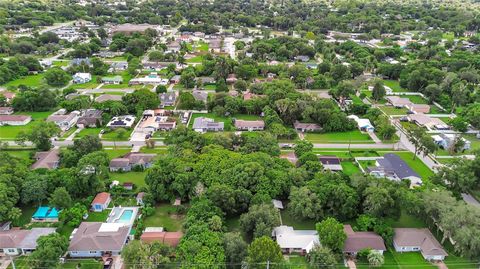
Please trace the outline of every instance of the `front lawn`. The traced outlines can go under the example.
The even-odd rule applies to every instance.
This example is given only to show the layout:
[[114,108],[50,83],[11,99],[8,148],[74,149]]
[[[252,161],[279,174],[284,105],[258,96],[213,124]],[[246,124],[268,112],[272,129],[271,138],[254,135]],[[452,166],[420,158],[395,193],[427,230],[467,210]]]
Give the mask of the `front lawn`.
[[75,139],[79,139],[84,137],[88,135],[98,136],[103,128],[85,128],[80,131],[80,132],[76,134]]
[[394,93],[395,92],[409,92],[409,90],[407,89],[402,88],[399,84],[399,81],[395,80],[384,80],[384,85],[392,89]]
[[305,256],[293,255],[289,255],[284,257],[286,260],[285,265],[286,267],[284,268],[295,269],[305,269],[310,268],[309,264],[308,264]]
[[5,152],[12,156],[20,159],[25,161],[25,162],[29,164],[33,163],[33,160],[29,157],[36,152],[32,149],[16,149],[8,148],[7,150],[3,150],[3,152]]
[[123,156],[131,151],[131,148],[118,148],[114,149],[112,148],[104,148],[104,149],[108,156],[110,160],[115,158],[119,158]]
[[408,111],[408,109],[404,108],[396,108],[392,106],[379,106],[378,108],[388,115],[406,115]]
[[168,231],[181,231],[183,222],[184,216],[179,216],[168,213],[170,212],[174,213],[175,206],[167,204],[160,204],[155,207],[154,214],[145,218],[144,221],[144,227],[164,227]]
[[107,128],[104,134],[102,134],[102,140],[111,141],[128,141],[133,130],[133,128],[129,128],[131,129],[125,129],[126,131],[121,139],[120,137],[119,139],[117,132],[116,134],[115,130],[109,130]]
[[[103,264],[99,261],[94,259],[69,259],[71,260],[67,260],[64,264],[60,264],[58,268],[63,269],[99,269],[103,268]],[[28,256],[22,256],[14,258],[15,266],[18,269],[31,269],[32,267],[29,261],[28,260]],[[8,268],[9,269],[13,269],[12,264],[10,264]]]
[[202,51],[207,52],[209,48],[209,44],[205,42],[198,42],[197,47],[196,47],[198,51]]
[[129,182],[134,183],[137,189],[142,187],[146,187],[145,178],[146,174],[145,170],[141,172],[120,172],[110,173],[110,176],[111,180],[116,180],[120,182],[121,185],[125,182]]
[[343,132],[321,133],[305,133],[305,139],[313,143],[337,143],[341,144],[356,143],[374,143],[368,134],[362,133],[358,130],[352,130],[354,131]]
[[203,56],[202,55],[199,55],[195,56],[186,60],[187,63],[201,63],[203,59]]

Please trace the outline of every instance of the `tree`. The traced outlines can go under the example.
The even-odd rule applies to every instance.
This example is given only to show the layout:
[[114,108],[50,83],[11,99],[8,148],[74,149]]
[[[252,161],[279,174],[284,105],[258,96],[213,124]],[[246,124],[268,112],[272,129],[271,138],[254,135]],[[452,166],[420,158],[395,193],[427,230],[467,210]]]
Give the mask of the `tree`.
[[87,208],[83,205],[79,203],[77,203],[72,207],[63,209],[60,213],[59,218],[64,224],[69,226],[72,227],[77,227],[83,220],[83,216],[88,213]]
[[313,146],[314,145],[310,142],[306,140],[298,140],[300,141],[296,142],[294,150],[295,154],[297,157],[298,158],[305,154],[306,153],[312,152]]
[[322,205],[321,201],[317,194],[311,191],[308,187],[304,186],[299,188],[293,187],[290,193],[290,203],[287,205],[295,217],[302,219],[308,218],[311,219],[318,219],[323,216],[323,212]]
[[35,89],[31,89],[27,88],[17,93],[16,97],[12,100],[12,107],[17,111],[48,111],[57,106],[56,96],[54,92],[46,88]]
[[60,68],[55,67],[49,69],[45,72],[44,77],[48,85],[55,86],[64,86],[71,80],[71,76],[65,71]]
[[59,262],[59,257],[64,254],[67,250],[69,242],[68,243],[68,238],[61,235],[57,233],[53,233],[48,235],[39,237],[37,240],[37,248],[28,258],[30,266],[35,269],[46,268],[56,268],[56,266]]
[[19,143],[23,143],[26,141],[30,141],[35,145],[38,150],[44,151],[48,151],[52,146],[50,139],[55,136],[59,135],[60,130],[56,124],[52,122],[42,122],[34,128],[25,132],[25,131],[20,132],[17,136],[17,140]]
[[128,66],[127,71],[130,75],[135,75],[137,74],[137,70],[141,68],[140,60],[137,58],[133,58],[128,62]]
[[171,257],[173,253],[172,248],[166,245],[159,242],[145,243],[141,241],[137,240],[133,240],[122,249],[121,255],[123,259],[126,268],[135,268],[140,265],[145,268],[154,268],[171,262],[170,256]]
[[243,231],[247,234],[253,234],[254,239],[255,238],[263,236],[269,236],[273,228],[280,225],[279,214],[278,210],[274,208],[272,204],[261,204],[259,205],[252,205],[247,213],[242,214],[240,218],[240,225]]
[[309,261],[310,268],[320,269],[333,268],[338,264],[337,260],[334,254],[329,248],[320,246],[319,245],[315,245],[313,249],[308,253],[307,257],[308,263]]
[[343,246],[345,241],[347,237],[344,231],[343,225],[334,218],[329,217],[322,221],[316,224],[316,229],[321,240],[323,246],[330,248],[334,253],[339,253],[343,250]]
[[384,263],[384,258],[382,254],[380,252],[374,251],[371,250],[367,256],[368,261],[370,266],[373,267],[379,267],[383,265]]
[[243,239],[240,233],[235,232],[225,233],[223,240],[227,265],[228,268],[240,268],[240,265],[247,255],[247,249],[248,245]]
[[57,187],[54,192],[51,194],[49,202],[50,204],[51,205],[59,209],[69,208],[72,204],[72,200],[69,193],[68,192],[65,187]]
[[166,93],[167,91],[167,89],[165,85],[157,85],[156,89],[155,90],[157,94]]
[[414,146],[415,147],[414,154],[415,152],[413,159],[415,160],[417,155],[420,153],[423,153],[423,155],[428,155],[426,154],[433,153],[437,148],[437,147],[432,138],[427,135],[425,130],[422,128],[418,127],[414,127],[408,130],[409,140]]
[[262,236],[254,240],[248,248],[247,262],[250,268],[256,269],[265,268],[268,262],[270,268],[280,268],[283,261],[283,256],[280,247],[277,243],[267,236]]
[[71,149],[78,153],[79,157],[83,156],[96,151],[102,150],[102,144],[100,138],[97,136],[92,135],[88,135],[78,139],[74,140],[74,143],[72,148]]
[[160,101],[156,93],[151,91],[147,89],[141,89],[133,92],[134,93],[127,94],[122,97],[122,102],[127,108],[130,113],[139,114],[143,113],[144,110],[158,108]]
[[376,101],[378,102],[379,101],[385,96],[386,92],[385,88],[382,81],[380,80],[376,80],[378,81],[375,81],[372,92],[372,98]]
[[461,132],[466,132],[468,128],[468,124],[463,117],[459,116],[456,117],[450,120],[450,124],[454,130]]
[[182,73],[180,78],[180,82],[185,88],[189,89],[194,87],[195,85],[195,78],[196,76],[194,72],[190,69],[185,69]]

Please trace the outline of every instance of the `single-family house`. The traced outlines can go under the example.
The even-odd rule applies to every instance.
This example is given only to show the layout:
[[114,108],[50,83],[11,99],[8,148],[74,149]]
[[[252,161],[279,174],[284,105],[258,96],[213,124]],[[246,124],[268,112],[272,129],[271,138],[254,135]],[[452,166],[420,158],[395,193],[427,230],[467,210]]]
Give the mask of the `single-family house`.
[[322,164],[322,165],[325,170],[336,171],[342,171],[343,169],[341,165],[341,162],[339,158],[335,156],[321,156],[320,155],[319,160]]
[[222,46],[222,40],[220,39],[212,39],[210,40],[209,41],[209,49],[214,52],[217,53],[221,52]]
[[140,237],[140,240],[145,243],[159,242],[168,245],[172,247],[176,247],[179,243],[182,237],[183,237],[183,233],[181,232],[168,232],[164,231],[163,227],[147,227]]
[[31,169],[37,169],[41,168],[50,169],[54,169],[58,168],[60,161],[59,150],[57,149],[51,149],[50,151],[38,152],[34,155],[35,162],[31,167]]
[[14,109],[11,107],[0,107],[0,115],[10,115],[14,113]]
[[174,40],[176,41],[173,41],[167,44],[167,51],[172,52],[176,52],[180,51],[181,47],[179,40]]
[[385,98],[389,104],[397,108],[402,108],[412,104],[412,102],[407,98],[405,98],[397,96],[387,96]]
[[145,133],[152,133],[156,131],[163,130],[168,131],[173,129],[176,128],[176,120],[171,118],[167,116],[161,116],[156,113],[152,110],[146,110],[143,115],[143,118],[139,125],[138,124],[137,130],[139,130]]
[[101,82],[105,84],[115,84],[117,85],[122,83],[123,82],[123,78],[120,76],[115,76],[111,77],[102,77]]
[[178,84],[180,82],[181,76],[179,75],[175,75],[170,78],[170,83],[174,84]]
[[124,61],[120,62],[113,62],[108,70],[109,73],[114,73],[114,72],[127,70],[128,66],[128,62],[123,62]]
[[203,85],[212,84],[216,83],[216,81],[214,77],[198,77],[194,80],[197,82],[201,81],[199,82]]
[[91,204],[91,209],[89,210],[96,212],[101,212],[106,209],[111,201],[111,197],[110,193],[104,192],[100,192],[102,193],[98,193],[92,201]]
[[235,127],[237,130],[244,131],[259,131],[264,130],[265,126],[265,124],[263,120],[239,120],[235,119],[234,122]]
[[233,84],[238,80],[235,74],[229,74],[226,80],[226,83],[231,84]]
[[442,133],[438,135],[433,135],[432,138],[436,144],[440,147],[444,149],[448,149],[459,139],[463,141],[463,145],[461,149],[460,148],[461,151],[470,149],[471,147],[471,141],[468,140],[464,138],[457,134],[446,134]]
[[102,125],[102,116],[103,112],[101,110],[93,109],[88,109],[84,111],[82,116],[77,120],[77,124],[76,124],[78,128],[86,128],[88,127],[93,128],[98,127]]
[[141,77],[132,79],[129,81],[129,85],[167,85],[169,80],[167,79],[162,78],[159,76],[154,72],[153,72],[148,75],[143,77]]
[[73,83],[77,84],[81,84],[89,82],[92,80],[92,77],[90,73],[77,73],[75,74],[74,74],[72,78],[73,78]]
[[375,167],[368,167],[367,170],[368,173],[376,177],[385,177],[392,180],[398,181],[406,179],[409,179],[412,187],[421,185],[422,183],[421,177],[404,161],[397,155],[393,153],[386,153],[383,157],[376,160]]
[[121,251],[129,239],[128,236],[132,227],[123,223],[112,223],[90,222],[82,222],[78,228],[74,230],[68,249],[69,256],[76,258],[87,257],[101,257],[104,255],[108,254],[116,256],[120,255]]
[[274,228],[272,232],[272,236],[277,243],[280,247],[283,253],[287,254],[294,253],[298,253],[304,255],[310,252],[316,245],[320,245],[320,240],[318,234],[316,230],[294,230],[293,227],[283,225]]
[[135,152],[131,152],[120,158],[115,158],[110,161],[109,167],[111,172],[118,171],[130,171],[133,167],[137,166],[141,166],[143,168],[150,168],[156,155],[157,154],[150,154]]
[[20,126],[27,125],[32,119],[30,115],[0,115],[0,126],[9,125],[16,126]]
[[213,132],[219,131],[223,131],[224,129],[224,122],[215,122],[214,119],[202,117],[199,117],[194,119],[193,128],[194,131],[201,132],[201,133],[211,131],[215,131]]
[[382,254],[386,249],[383,238],[379,235],[373,232],[355,232],[350,225],[344,225],[344,231],[347,236],[344,244],[343,253],[354,256],[360,251],[366,249],[370,249],[374,251],[378,252]]
[[95,100],[95,102],[100,103],[108,101],[122,101],[122,96],[120,95],[102,94],[103,95],[99,95]]
[[430,111],[430,105],[426,104],[413,104],[413,103],[411,104],[406,106],[406,108],[415,113],[421,113],[428,114]]
[[411,114],[407,116],[407,119],[412,122],[421,127],[425,127],[429,130],[449,130],[449,126],[440,119],[438,118],[434,118],[427,115],[425,114],[419,113],[417,114]]
[[208,97],[208,93],[204,91],[197,90],[193,90],[195,91],[192,91],[192,94],[195,99],[195,100],[204,102],[205,104],[207,101]]
[[88,58],[75,58],[69,63],[72,65],[79,65],[84,64],[90,66],[91,64],[90,59]]
[[306,55],[297,55],[299,56],[295,56],[294,59],[295,61],[308,62],[310,59],[310,57]]
[[78,119],[79,119],[80,113],[79,111],[72,111],[71,113],[67,114],[63,114],[63,111],[60,110],[47,117],[46,121],[49,122],[54,122],[62,131],[66,131],[68,130],[76,124]]
[[11,101],[15,98],[16,94],[12,92],[8,91],[0,91],[0,95],[3,95],[5,98],[7,103],[11,103]]
[[300,132],[318,132],[321,130],[321,126],[315,123],[302,123],[298,121],[297,120],[294,124],[294,129]]
[[37,247],[37,240],[39,237],[55,233],[56,228],[33,228],[28,230],[18,229],[4,230],[0,231],[0,255],[2,252],[6,255],[10,256],[23,255],[28,254],[34,251]]
[[130,115],[122,115],[124,116],[119,116],[113,117],[107,125],[110,129],[123,128],[130,128],[132,127],[134,123],[136,118],[134,116]]
[[161,106],[174,106],[176,102],[177,94],[176,92],[165,92],[167,93],[163,93],[159,94],[159,98],[161,103]]
[[356,122],[359,130],[361,131],[370,132],[374,132],[375,128],[374,127],[371,123],[369,119],[365,119],[357,117],[359,116],[353,115],[351,115],[346,118],[352,119]]
[[255,98],[260,98],[265,97],[265,95],[261,95],[249,92],[245,92],[243,95],[243,100],[245,101]]
[[408,252],[419,251],[426,260],[433,261],[441,261],[445,259],[448,255],[441,245],[427,228],[395,228],[394,231],[393,246],[397,252]]

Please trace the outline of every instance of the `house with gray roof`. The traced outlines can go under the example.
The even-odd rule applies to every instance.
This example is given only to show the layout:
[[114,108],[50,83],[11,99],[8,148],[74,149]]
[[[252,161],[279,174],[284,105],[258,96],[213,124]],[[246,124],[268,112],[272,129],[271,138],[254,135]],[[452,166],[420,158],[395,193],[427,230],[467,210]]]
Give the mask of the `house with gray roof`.
[[95,102],[100,103],[108,101],[122,101],[122,96],[120,95],[102,94],[103,95],[99,95],[95,100]]
[[56,228],[33,228],[29,230],[20,230],[16,229],[8,230],[0,230],[0,248],[4,254],[11,256],[21,255],[28,254],[32,252],[36,249],[37,245],[37,239],[41,236],[49,235],[56,232]]
[[176,92],[165,92],[167,93],[163,93],[159,94],[159,98],[161,103],[161,106],[174,106],[176,102],[177,94]]
[[202,117],[199,117],[194,119],[193,128],[194,131],[203,133],[206,132],[211,131],[215,132],[224,130],[224,122],[215,122],[214,119]]
[[376,177],[385,177],[397,181],[408,179],[411,181],[411,186],[418,186],[422,184],[421,177],[404,161],[397,155],[393,153],[387,153],[381,158],[377,159],[374,167],[368,167],[367,170],[368,173]]
[[394,247],[397,252],[408,252],[419,251],[426,260],[433,261],[440,261],[445,259],[448,255],[441,245],[427,228],[394,228],[394,234],[393,243]]
[[356,256],[359,251],[366,249],[370,249],[373,251],[378,252],[382,254],[386,249],[383,238],[379,235],[373,232],[355,232],[350,225],[344,225],[344,231],[347,236],[344,244],[343,253],[350,255]]
[[60,160],[59,151],[58,149],[51,149],[50,151],[38,152],[35,155],[35,162],[31,167],[31,169],[37,169],[41,168],[50,169],[54,169],[58,168]]
[[93,128],[98,127],[102,125],[102,116],[103,112],[101,110],[93,109],[88,109],[84,111],[83,110],[83,114],[77,121],[77,127],[81,128],[85,128],[89,127]]
[[300,132],[317,132],[321,130],[321,126],[315,123],[302,123],[298,121],[297,120],[294,124],[295,131],[296,130]]
[[70,256],[75,258],[88,257],[100,257],[106,254],[119,255],[124,246],[128,241],[128,236],[131,229],[131,225],[127,225],[124,223],[111,223],[89,222],[82,222],[78,228],[72,233],[70,244],[68,248],[68,252]]
[[131,171],[132,168],[136,166],[140,166],[143,168],[147,168],[151,167],[156,154],[151,154],[135,152],[132,152],[127,154],[120,158],[115,158],[110,161],[109,168],[111,172],[118,171]]
[[115,76],[111,77],[102,77],[101,82],[105,84],[115,84],[117,85],[122,83],[123,82],[123,78],[120,76]]
[[195,99],[195,100],[205,102],[206,104],[208,97],[208,93],[204,91],[203,91],[196,90],[192,91],[192,94]]
[[320,155],[319,160],[322,164],[324,169],[326,170],[335,171],[341,171],[343,170],[340,159],[336,156],[321,156]]

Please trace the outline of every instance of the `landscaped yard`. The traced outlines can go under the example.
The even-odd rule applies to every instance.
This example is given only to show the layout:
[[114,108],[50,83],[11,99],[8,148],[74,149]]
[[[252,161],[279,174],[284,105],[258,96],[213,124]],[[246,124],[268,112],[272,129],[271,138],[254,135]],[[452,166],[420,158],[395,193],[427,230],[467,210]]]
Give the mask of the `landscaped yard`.
[[108,210],[104,210],[101,212],[88,212],[88,218],[84,221],[89,222],[104,222],[106,221],[111,210],[106,209]]
[[419,95],[403,95],[400,97],[408,98],[412,103],[417,104],[428,104],[428,101],[421,96]]
[[285,268],[294,269],[307,269],[311,267],[308,264],[305,256],[294,255],[290,255],[288,256],[284,256],[285,260],[286,266]]
[[337,143],[341,144],[356,143],[374,143],[368,134],[361,133],[359,130],[352,130],[354,131],[344,132],[320,133],[307,133],[304,138],[313,143]]
[[403,108],[396,108],[392,106],[379,106],[378,108],[384,112],[388,115],[406,115],[408,110],[409,109]]
[[170,212],[174,213],[175,206],[167,204],[160,204],[155,207],[154,214],[144,219],[144,223],[145,227],[164,227],[168,231],[181,231],[183,222],[184,216],[177,216],[168,213]]
[[146,187],[145,179],[146,173],[145,171],[141,172],[127,172],[119,173],[121,172],[110,173],[110,177],[112,180],[116,180],[120,182],[120,184],[124,183],[125,182],[130,182],[134,183],[137,188]]

